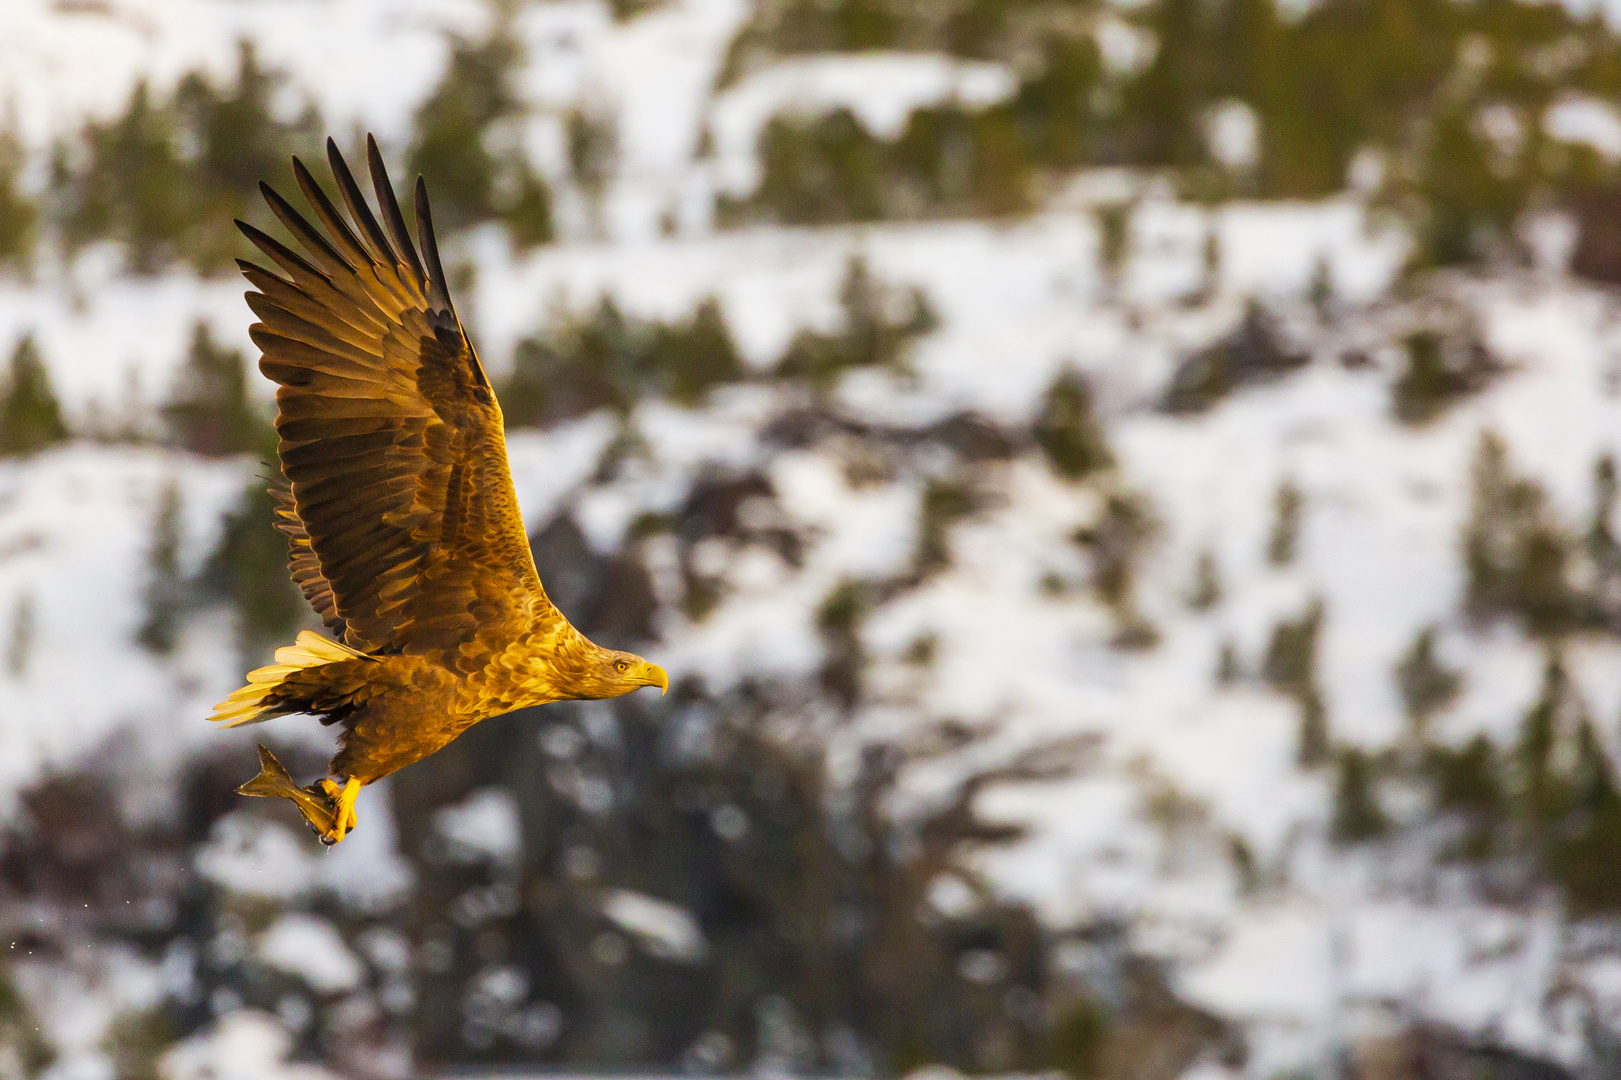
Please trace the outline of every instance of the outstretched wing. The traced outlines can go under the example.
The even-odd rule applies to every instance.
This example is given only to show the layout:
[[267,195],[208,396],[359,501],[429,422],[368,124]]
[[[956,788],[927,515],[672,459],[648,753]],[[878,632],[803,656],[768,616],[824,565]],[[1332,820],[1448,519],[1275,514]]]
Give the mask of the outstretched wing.
[[379,224],[332,140],[327,143],[329,162],[350,219],[345,219],[299,160],[292,161],[297,182],[323,229],[315,228],[267,185],[260,184],[266,202],[308,255],[304,258],[247,223],[236,225],[286,276],[245,261],[238,264],[255,289],[246,300],[260,320],[249,332],[262,352],[261,371],[277,383],[279,454],[291,488],[278,509],[278,526],[289,536],[291,574],[313,607],[349,646],[371,653],[438,651],[472,656],[538,621],[560,617],[545,596],[533,563],[509,474],[500,408],[450,300],[420,177],[414,194],[420,252],[412,242],[376,146],[368,136],[368,166],[384,225]]

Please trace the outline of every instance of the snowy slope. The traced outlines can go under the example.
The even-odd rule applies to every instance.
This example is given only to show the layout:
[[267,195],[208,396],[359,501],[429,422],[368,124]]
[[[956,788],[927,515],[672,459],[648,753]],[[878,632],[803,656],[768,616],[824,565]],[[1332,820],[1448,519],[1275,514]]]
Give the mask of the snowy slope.
[[[670,319],[717,295],[750,366],[764,371],[799,328],[833,326],[846,260],[864,254],[880,279],[921,287],[943,320],[911,358],[912,380],[869,374],[845,380],[838,398],[851,417],[916,427],[964,410],[1019,426],[1064,365],[1079,366],[1098,388],[1122,486],[1144,494],[1163,527],[1143,569],[1139,600],[1161,641],[1141,653],[1114,649],[1110,614],[1092,601],[1043,592],[1043,576],[1074,571],[1073,532],[1098,514],[1096,490],[1060,483],[1031,450],[985,468],[998,500],[951,531],[952,566],[874,612],[862,631],[885,702],[858,719],[865,732],[947,717],[995,725],[991,754],[1072,732],[1098,737],[1096,761],[1076,779],[989,792],[989,811],[1034,826],[1029,840],[985,864],[1000,889],[1030,898],[1057,924],[1110,915],[1133,920],[1134,944],[1172,960],[1188,996],[1250,1026],[1255,1076],[1318,1059],[1340,1028],[1426,1015],[1566,1060],[1580,1055],[1580,1034],[1559,996],[1575,986],[1609,1016],[1621,1018],[1615,959],[1579,953],[1555,912],[1496,909],[1434,884],[1423,867],[1371,865],[1327,845],[1328,779],[1297,768],[1295,707],[1252,680],[1216,687],[1217,650],[1229,638],[1253,672],[1273,626],[1321,596],[1327,608],[1319,674],[1336,739],[1376,749],[1393,745],[1402,727],[1390,669],[1422,626],[1439,625],[1444,653],[1467,672],[1466,694],[1437,722],[1445,739],[1508,734],[1537,692],[1543,654],[1518,633],[1463,625],[1458,550],[1471,456],[1483,429],[1503,435],[1516,465],[1545,484],[1567,521],[1584,517],[1594,459],[1621,450],[1621,328],[1610,300],[1553,275],[1455,286],[1512,372],[1432,425],[1413,431],[1391,419],[1388,362],[1351,370],[1328,348],[1288,381],[1240,393],[1199,418],[1170,418],[1151,408],[1178,360],[1234,326],[1249,294],[1297,302],[1323,259],[1345,309],[1375,327],[1405,247],[1350,202],[1203,210],[1149,194],[1133,221],[1133,252],[1117,303],[1103,284],[1090,215],[1058,210],[1014,224],[960,223],[709,234],[707,209],[714,186],[747,186],[749,140],[776,106],[857,104],[879,119],[949,95],[996,97],[1001,73],[915,58],[834,59],[763,72],[712,101],[709,85],[745,8],[732,0],[689,0],[617,26],[596,3],[527,7],[515,27],[537,61],[525,75],[528,146],[560,170],[559,111],[598,98],[617,102],[627,159],[609,211],[611,242],[563,244],[517,260],[489,233],[465,237],[461,252],[477,265],[475,336],[496,372],[557,305],[583,310],[608,293],[631,313]],[[31,596],[37,645],[22,678],[0,676],[0,807],[42,770],[81,755],[129,724],[175,754],[218,738],[201,719],[240,676],[225,628],[205,615],[167,661],[135,648],[145,549],[161,483],[174,477],[184,493],[184,561],[195,567],[255,466],[153,451],[80,446],[0,466],[0,617]],[[856,488],[834,449],[775,450],[759,435],[794,399],[759,384],[724,391],[699,411],[644,403],[628,421],[649,454],[609,484],[592,478],[619,425],[606,414],[510,438],[514,480],[531,529],[569,505],[594,545],[613,550],[638,514],[676,507],[706,468],[760,468],[807,548],[798,568],[759,548],[710,552],[725,597],[701,622],[668,616],[658,659],[721,690],[750,674],[809,675],[823,660],[814,612],[840,581],[896,575],[916,550],[921,472]],[[335,131],[361,122],[398,143],[444,61],[446,29],[478,34],[488,14],[469,0],[303,0],[277,5],[197,0],[117,0],[75,8],[18,0],[0,14],[0,95],[16,100],[24,135],[38,147],[82,116],[115,113],[138,75],[169,81],[197,64],[228,67],[238,35],[293,75],[290,99],[317,98]],[[197,318],[245,351],[248,316],[236,281],[120,277],[113,252],[91,251],[72,268],[0,284],[0,343],[34,331],[70,415],[120,401],[130,369],[148,403],[162,396]],[[1568,661],[1595,716],[1621,713],[1621,647],[1579,642]],[[223,828],[203,872],[249,883],[289,849]],[[1285,476],[1299,484],[1306,506],[1299,558],[1280,569],[1265,559],[1274,495]],[[176,1052],[175,1075],[193,1075],[233,1040],[279,1045],[250,1019]],[[1221,851],[1237,836],[1285,883],[1244,895]],[[1183,599],[1203,549],[1215,552],[1225,595],[1211,611],[1191,612]],[[1222,275],[1212,302],[1193,306],[1207,228],[1221,236]],[[301,951],[310,927],[292,924],[260,945],[277,958]],[[1197,809],[1173,829],[1152,807],[1168,791]],[[926,679],[903,656],[922,635],[939,643]],[[715,125],[718,163],[691,160],[705,120]],[[296,860],[279,884],[295,890],[318,872]],[[656,222],[673,205],[681,235],[662,239]],[[916,777],[918,799],[941,779]]]

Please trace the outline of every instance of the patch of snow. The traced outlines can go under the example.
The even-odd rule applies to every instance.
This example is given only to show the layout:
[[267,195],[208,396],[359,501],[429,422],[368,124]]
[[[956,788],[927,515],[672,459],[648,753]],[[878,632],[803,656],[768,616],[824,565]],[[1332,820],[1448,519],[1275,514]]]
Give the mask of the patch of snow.
[[1205,132],[1210,154],[1221,165],[1232,170],[1248,169],[1257,161],[1260,145],[1260,120],[1252,107],[1238,99],[1229,99],[1213,107],[1205,119]]
[[433,826],[449,843],[451,857],[457,861],[470,862],[485,859],[504,864],[515,863],[521,851],[521,824],[517,806],[511,793],[504,788],[485,788],[474,792],[459,804],[442,808],[434,813]]
[[336,993],[354,989],[361,983],[366,969],[349,948],[328,919],[300,913],[286,913],[279,916],[258,938],[254,951],[259,960],[276,969],[301,978],[318,993]]
[[310,890],[317,871],[307,833],[295,833],[291,828],[245,812],[236,812],[219,819],[211,829],[209,841],[197,854],[196,868],[203,877],[235,893],[280,900],[290,900]]
[[707,956],[708,944],[697,923],[685,908],[632,890],[616,889],[610,891],[603,900],[603,913],[622,929],[633,935],[655,956],[684,963],[699,963]]
[[293,1046],[293,1038],[277,1020],[257,1010],[236,1010],[221,1017],[211,1029],[178,1042],[164,1053],[157,1064],[160,1080],[334,1080],[334,1074],[318,1066],[289,1063],[287,1057]]
[[1587,146],[1609,160],[1621,159],[1621,112],[1610,102],[1588,95],[1574,95],[1561,98],[1547,109],[1542,120],[1543,129],[1549,137],[1559,141]]

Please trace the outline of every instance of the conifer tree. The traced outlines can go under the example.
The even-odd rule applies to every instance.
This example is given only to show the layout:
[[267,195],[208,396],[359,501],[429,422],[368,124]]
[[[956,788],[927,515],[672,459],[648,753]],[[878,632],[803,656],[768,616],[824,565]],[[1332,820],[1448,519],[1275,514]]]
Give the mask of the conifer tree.
[[1196,564],[1193,583],[1187,595],[1187,603],[1194,611],[1205,611],[1215,606],[1222,599],[1222,585],[1219,566],[1214,551],[1208,547],[1200,551]]
[[181,540],[181,494],[177,482],[171,478],[165,482],[160,492],[147,555],[147,579],[143,597],[144,615],[136,637],[142,647],[157,655],[167,655],[173,651],[177,639],[185,597],[185,585],[179,565],[179,551]]
[[32,654],[36,630],[33,594],[24,590],[18,597],[13,607],[10,623],[6,656],[6,668],[12,678],[20,679],[26,674]]
[[1547,831],[1568,807],[1570,778],[1563,773],[1561,747],[1574,737],[1579,726],[1586,721],[1585,709],[1558,654],[1550,653],[1545,664],[1542,684],[1538,698],[1522,720],[1514,752],[1514,760],[1520,809],[1526,821],[1539,833]]
[[244,358],[239,351],[222,347],[214,341],[209,326],[200,320],[194,326],[186,361],[175,380],[168,399],[161,411],[168,443],[210,458],[238,453],[269,453],[274,447],[274,434],[258,410],[249,402]]
[[1315,768],[1327,763],[1331,755],[1333,739],[1326,706],[1317,687],[1312,684],[1300,698],[1299,736],[1297,742],[1297,763],[1304,768]]
[[1326,708],[1317,680],[1317,656],[1321,630],[1325,615],[1325,606],[1319,597],[1297,620],[1282,620],[1275,626],[1263,661],[1261,673],[1266,682],[1280,692],[1294,699],[1300,707],[1299,761],[1302,765],[1312,767],[1325,763],[1331,751],[1332,740]]
[[737,381],[744,376],[743,364],[718,300],[709,296],[699,304],[689,320],[674,326],[660,325],[654,329],[644,364],[655,383],[664,386],[669,397],[679,404],[697,406],[711,388]]
[[1119,290],[1130,253],[1130,227],[1132,216],[1132,205],[1124,202],[1109,202],[1096,207],[1093,214],[1098,236],[1097,260],[1106,298],[1114,298]]
[[566,146],[570,172],[576,187],[585,200],[590,214],[593,231],[600,234],[606,225],[602,218],[604,197],[618,165],[620,152],[617,119],[605,104],[600,102],[570,111],[565,122]]
[[1435,651],[1436,629],[1430,625],[1419,632],[1412,645],[1396,666],[1395,678],[1413,737],[1420,742],[1424,740],[1430,719],[1454,700],[1462,688],[1462,675],[1441,662]]
[[512,76],[522,57],[521,45],[501,26],[482,43],[456,38],[443,78],[414,114],[415,129],[407,155],[407,171],[422,174],[434,199],[434,219],[442,234],[497,217],[506,219],[520,248],[550,240],[552,229],[550,192],[516,147],[503,153],[488,138],[491,128],[519,114],[522,105],[512,86]]
[[227,515],[219,543],[205,562],[198,581],[205,595],[230,603],[238,615],[238,644],[245,658],[253,662],[296,627],[309,610],[287,575],[287,540],[273,527],[275,504],[264,480],[251,481],[237,508]]
[[245,214],[257,199],[258,184],[266,181],[283,191],[293,182],[289,159],[295,152],[307,158],[318,155],[322,122],[313,105],[287,123],[278,118],[272,106],[285,76],[261,65],[251,40],[239,41],[235,78],[223,87],[197,70],[184,77],[175,90],[170,107],[182,144],[190,149],[183,162],[193,206],[182,241],[182,254],[205,273],[227,268],[242,244],[230,220]]
[[1217,686],[1229,686],[1237,682],[1242,674],[1236,645],[1230,638],[1225,638],[1220,644],[1215,676]]
[[122,115],[107,123],[93,122],[86,126],[83,137],[88,159],[82,169],[66,178],[64,233],[71,247],[101,239],[118,239],[126,244],[131,267],[138,273],[156,273],[176,252],[178,243],[195,214],[186,168],[179,155],[177,126],[171,106],[155,99],[144,80],[135,86]]
[[58,402],[54,395],[42,357],[32,335],[26,333],[14,348],[5,382],[0,388],[0,457],[30,454],[66,440],[69,435]]
[[1279,485],[1274,499],[1275,517],[1267,552],[1268,561],[1274,566],[1284,566],[1293,562],[1296,554],[1304,501],[1304,495],[1292,478],[1285,478]]
[[1114,463],[1094,408],[1091,388],[1084,376],[1072,369],[1065,369],[1046,391],[1033,427],[1033,434],[1054,472],[1066,480],[1077,481]]
[[1593,476],[1593,507],[1587,536],[1589,553],[1602,572],[1613,572],[1621,567],[1621,546],[1615,538],[1611,524],[1618,490],[1615,459],[1606,453],[1595,462]]
[[37,237],[38,208],[21,188],[21,174],[26,161],[24,146],[14,131],[0,129],[0,263],[22,268],[27,266]]
[[1507,447],[1499,436],[1486,431],[1481,438],[1472,469],[1471,512],[1463,534],[1464,564],[1467,574],[1465,607],[1476,619],[1506,615],[1520,618],[1531,633],[1553,637],[1583,625],[1590,608],[1569,580],[1573,544],[1552,512],[1546,492],[1535,480],[1517,475],[1508,460]]
[[1377,801],[1373,763],[1360,749],[1349,747],[1341,749],[1337,757],[1337,771],[1333,815],[1330,830],[1333,838],[1342,843],[1357,843],[1377,837],[1388,831],[1391,824]]

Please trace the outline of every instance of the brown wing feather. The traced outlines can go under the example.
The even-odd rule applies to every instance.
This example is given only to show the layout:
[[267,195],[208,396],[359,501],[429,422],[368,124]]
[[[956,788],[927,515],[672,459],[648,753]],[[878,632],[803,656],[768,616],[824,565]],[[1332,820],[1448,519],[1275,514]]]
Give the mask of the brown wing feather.
[[277,502],[275,526],[288,538],[289,554],[289,571],[293,581],[330,631],[341,640],[345,637],[345,622],[337,613],[335,600],[330,585],[322,574],[307,531],[297,513],[292,493],[286,489],[272,488],[271,493]]
[[294,174],[321,227],[317,229],[268,186],[261,185],[270,208],[306,252],[302,256],[240,221],[239,228],[286,276],[244,261],[242,271],[255,288],[246,299],[259,320],[249,331],[262,352],[261,371],[277,382],[279,453],[292,490],[279,494],[278,526],[290,539],[290,572],[312,607],[349,646],[369,652],[458,652],[471,657],[517,635],[536,622],[557,618],[536,574],[510,479],[499,404],[449,299],[421,180],[415,193],[420,256],[408,233],[375,143],[368,137],[368,166],[387,232],[372,214],[332,140],[327,153],[353,227],[296,158]]

